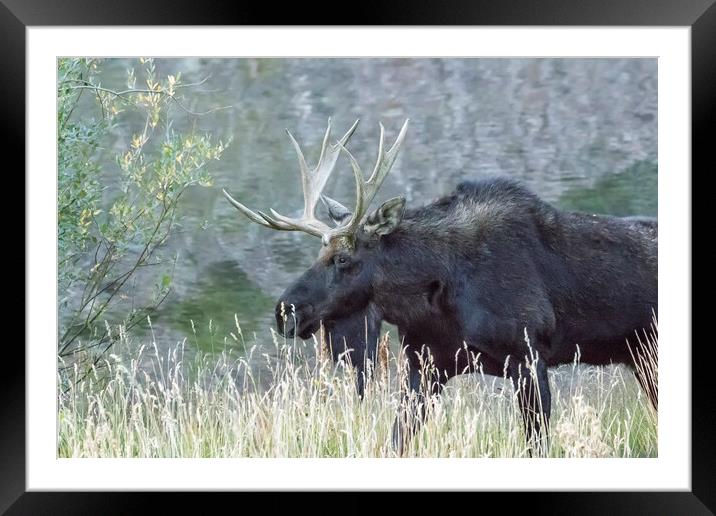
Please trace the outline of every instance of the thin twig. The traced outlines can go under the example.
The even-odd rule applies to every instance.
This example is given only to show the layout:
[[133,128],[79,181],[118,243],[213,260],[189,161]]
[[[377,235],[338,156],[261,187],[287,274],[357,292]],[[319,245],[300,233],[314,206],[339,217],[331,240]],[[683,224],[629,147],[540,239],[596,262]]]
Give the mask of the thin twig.
[[204,112],[194,112],[188,108],[173,95],[163,90],[137,89],[130,89],[119,91],[112,90],[95,85],[86,81],[73,80],[70,82],[82,82],[83,84],[76,86],[72,86],[71,89],[78,89],[76,90],[89,89],[98,92],[104,92],[118,97],[122,97],[126,95],[143,93],[150,94],[157,94],[165,96],[172,100],[184,111],[194,116],[203,116],[218,111],[226,109],[232,109],[234,106],[223,106],[211,109]]

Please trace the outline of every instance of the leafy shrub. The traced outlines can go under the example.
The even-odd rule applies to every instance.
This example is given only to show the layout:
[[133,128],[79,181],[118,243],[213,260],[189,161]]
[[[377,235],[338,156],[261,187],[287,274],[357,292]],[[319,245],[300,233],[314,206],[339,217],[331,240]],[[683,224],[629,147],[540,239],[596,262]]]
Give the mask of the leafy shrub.
[[[58,281],[60,318],[58,354],[62,357],[72,357],[75,363],[94,364],[115,342],[120,324],[125,329],[134,327],[162,302],[170,290],[172,258],[160,255],[161,247],[180,218],[179,199],[192,185],[209,186],[212,180],[207,168],[212,161],[219,160],[227,144],[220,141],[214,144],[209,134],[179,133],[172,128],[171,110],[176,107],[196,116],[183,105],[178,94],[180,89],[196,85],[182,85],[180,73],[159,78],[153,59],[140,59],[142,81],[146,87],[138,88],[136,72],[131,68],[127,74],[127,89],[118,91],[101,86],[101,60],[65,57],[58,60],[57,106],[58,138]],[[119,302],[128,297],[129,281],[150,264],[155,287],[152,294],[125,307]],[[132,137],[120,143],[115,158],[116,166],[103,167],[102,151],[109,141],[117,148],[116,137],[126,138],[128,126]],[[96,114],[79,116],[79,112]],[[111,312],[114,320],[106,320]]]

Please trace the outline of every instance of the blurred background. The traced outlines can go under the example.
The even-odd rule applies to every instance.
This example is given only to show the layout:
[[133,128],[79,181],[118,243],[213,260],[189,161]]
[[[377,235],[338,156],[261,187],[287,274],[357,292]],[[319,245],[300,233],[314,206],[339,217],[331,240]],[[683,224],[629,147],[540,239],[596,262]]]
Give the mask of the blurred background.
[[[252,209],[273,209],[290,216],[300,213],[303,203],[296,156],[284,129],[288,128],[301,145],[310,167],[316,163],[328,116],[334,119],[333,139],[340,137],[357,117],[362,120],[348,146],[366,171],[373,168],[381,121],[387,129],[386,139],[392,143],[405,118],[411,118],[407,136],[400,155],[375,202],[403,194],[413,208],[451,191],[460,180],[502,175],[520,179],[537,194],[560,208],[618,215],[652,215],[657,214],[657,60],[651,59],[208,59],[156,59],[157,75],[181,73],[183,84],[200,83],[179,95],[185,107],[199,116],[178,107],[172,113],[172,128],[210,133],[214,139],[232,140],[221,159],[210,164],[213,187],[190,187],[181,200],[182,221],[163,246],[164,255],[176,255],[171,291],[151,319],[158,345],[170,347],[188,336],[187,345],[208,351],[239,344],[224,337],[235,328],[235,313],[247,341],[269,339],[275,301],[288,284],[314,262],[321,243],[306,234],[272,231],[246,220],[222,197],[221,187]],[[104,179],[109,186],[120,172],[115,159],[143,121],[125,117],[112,130],[110,142],[98,151]],[[354,180],[347,160],[342,157],[324,192],[351,207],[354,201]],[[99,63],[103,88],[126,89],[127,71],[137,60],[108,59]],[[139,281],[132,285],[137,292],[151,287]]]

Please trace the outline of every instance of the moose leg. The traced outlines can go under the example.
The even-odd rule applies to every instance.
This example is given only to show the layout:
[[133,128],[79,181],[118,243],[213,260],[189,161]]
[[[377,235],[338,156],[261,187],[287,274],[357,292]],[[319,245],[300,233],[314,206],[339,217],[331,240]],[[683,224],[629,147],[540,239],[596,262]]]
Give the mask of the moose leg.
[[356,368],[356,388],[358,395],[362,400],[364,393],[368,362],[375,366],[377,351],[377,342],[380,335],[381,323],[381,317],[377,310],[370,305],[364,310],[359,311],[344,318],[335,320],[328,323],[326,329],[329,334],[329,341],[331,345],[331,353],[334,361],[347,360]]
[[542,360],[537,360],[534,364],[534,370],[530,371],[525,368],[512,364],[508,367],[508,374],[512,380],[517,393],[530,455],[543,456],[547,454],[549,445],[549,420],[551,413],[551,395],[548,381],[547,366]]
[[427,412],[427,405],[431,400],[431,396],[439,395],[446,380],[433,372],[422,373],[419,366],[411,365],[408,372],[408,392],[404,394],[402,402],[392,428],[392,440],[393,448],[399,456],[403,455],[410,438],[416,433],[426,418]]
[[[354,364],[356,368],[356,385],[358,396],[362,401],[365,391],[365,381],[374,373],[377,362],[377,348],[380,335],[381,325],[381,320],[373,317],[369,313],[363,320],[363,333],[358,339],[362,345],[363,353],[358,353]],[[368,368],[372,368],[369,374]]]
[[369,306],[363,317],[363,332],[360,337],[364,339],[364,351],[363,356],[357,371],[357,386],[359,397],[363,399],[365,387],[364,383],[366,379],[366,368],[371,367],[373,373],[377,364],[377,359],[378,343],[381,331],[382,317],[378,310],[372,305]]

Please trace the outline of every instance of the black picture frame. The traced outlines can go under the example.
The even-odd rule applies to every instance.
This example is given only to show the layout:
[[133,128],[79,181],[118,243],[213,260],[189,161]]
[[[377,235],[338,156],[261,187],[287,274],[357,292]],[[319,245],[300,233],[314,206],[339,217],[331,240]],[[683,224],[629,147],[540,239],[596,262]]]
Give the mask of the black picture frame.
[[[181,0],[124,1],[120,2],[81,0],[0,0],[0,50],[2,62],[0,77],[0,99],[3,127],[7,129],[3,145],[24,160],[25,118],[25,30],[28,26],[139,25],[287,25],[325,23],[331,25],[462,25],[691,26],[692,118],[692,170],[714,173],[711,131],[716,121],[716,0],[584,0],[570,3],[563,0],[514,0],[501,2],[486,0],[429,1],[404,0],[381,3],[369,0],[331,11],[301,3],[284,3],[279,7],[261,3],[203,4]],[[713,366],[709,354],[712,344],[703,341],[692,347],[692,490],[688,492],[587,492],[479,493],[479,505],[483,507],[487,496],[500,506],[517,504],[528,513],[571,514],[713,514],[716,509],[716,438],[716,396],[707,383]],[[125,514],[146,511],[156,503],[164,514],[186,505],[186,495],[173,494],[25,492],[25,352],[19,345],[11,346],[7,340],[4,352],[7,366],[3,368],[0,410],[0,514]],[[360,502],[361,494],[351,493],[335,510],[351,507],[370,511],[372,505]],[[403,497],[402,510],[410,510],[410,503],[423,503],[424,497]],[[6,167],[6,176],[18,174]],[[270,503],[278,510],[275,496]],[[25,277],[33,272],[25,268]]]

